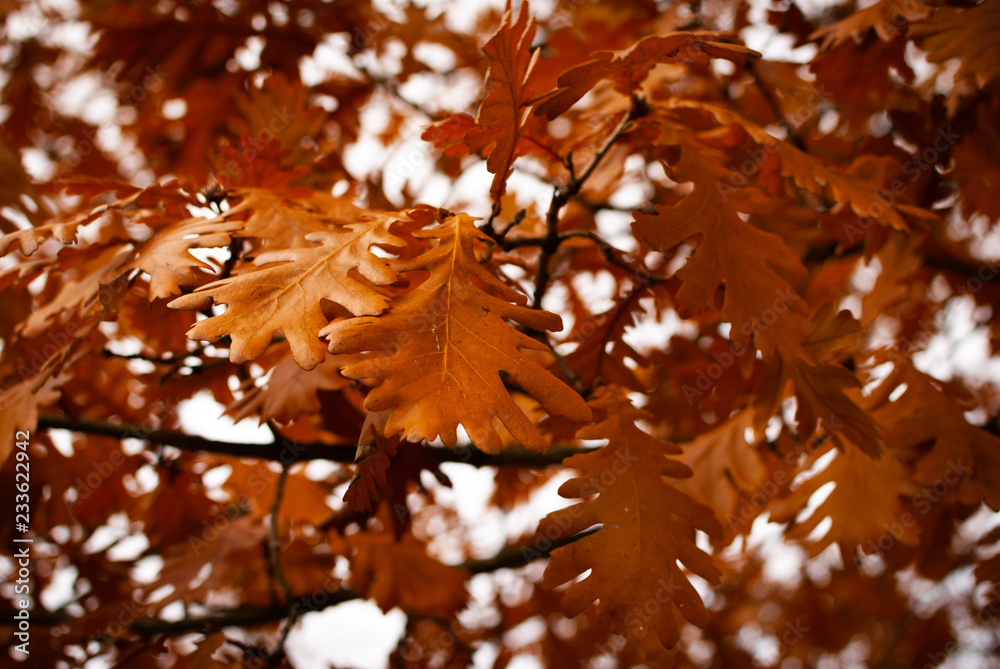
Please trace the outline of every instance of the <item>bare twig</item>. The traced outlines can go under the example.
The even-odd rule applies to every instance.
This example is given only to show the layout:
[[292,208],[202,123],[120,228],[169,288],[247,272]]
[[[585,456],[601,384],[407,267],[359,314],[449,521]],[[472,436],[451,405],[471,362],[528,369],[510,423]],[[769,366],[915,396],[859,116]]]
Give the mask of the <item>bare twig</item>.
[[270,516],[269,531],[269,554],[274,574],[282,590],[286,606],[293,606],[293,595],[284,574],[280,561],[280,554],[281,548],[277,530],[280,508],[288,475],[289,465],[283,464],[278,480]]
[[779,104],[773,93],[761,80],[755,68],[755,64],[751,61],[747,61],[745,65],[746,70],[753,78],[755,84],[764,99],[782,127],[785,131],[788,138],[799,151],[807,152],[803,139],[788,120],[781,109]]
[[557,187],[554,191],[546,217],[547,234],[541,247],[533,303],[535,309],[541,308],[541,304],[551,279],[550,261],[561,243],[558,227],[560,212],[567,202],[578,194],[584,184],[597,168],[602,160],[625,132],[634,117],[630,110],[622,119],[594,156],[592,160],[580,175],[576,177],[571,171],[571,178],[564,187]]

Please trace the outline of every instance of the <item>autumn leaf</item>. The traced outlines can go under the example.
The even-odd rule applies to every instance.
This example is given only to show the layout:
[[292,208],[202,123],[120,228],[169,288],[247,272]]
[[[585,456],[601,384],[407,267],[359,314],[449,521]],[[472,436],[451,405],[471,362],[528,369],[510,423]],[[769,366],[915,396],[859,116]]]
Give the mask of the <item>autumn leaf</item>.
[[[599,617],[611,620],[612,631],[633,638],[643,638],[652,627],[665,647],[671,648],[681,636],[674,615],[674,606],[689,622],[704,627],[709,616],[696,590],[678,566],[678,562],[713,584],[722,576],[710,557],[694,544],[694,527],[721,539],[721,526],[708,507],[697,503],[664,479],[690,477],[690,468],[664,455],[681,453],[677,445],[651,437],[636,426],[635,421],[649,417],[631,406],[624,388],[602,387],[589,402],[599,421],[578,431],[581,439],[608,439],[608,445],[592,453],[570,456],[563,465],[580,470],[581,475],[562,484],[558,493],[565,498],[586,498],[582,503],[548,514],[539,524],[538,533],[551,538],[570,536],[598,524],[602,526],[596,533],[554,550],[541,584],[548,589],[576,578],[589,569],[589,576],[570,585],[561,603],[567,616],[576,616],[596,600]],[[650,600],[659,603],[654,614],[642,614],[643,603]]]
[[930,10],[927,6],[920,3],[909,3],[904,0],[880,0],[874,4],[854,12],[848,17],[833,24],[817,30],[810,35],[810,39],[822,39],[821,52],[836,47],[853,38],[858,39],[870,30],[874,30],[881,41],[888,42],[905,32],[906,23],[926,17]]
[[801,277],[805,272],[795,254],[779,236],[761,230],[742,219],[741,212],[754,210],[764,195],[752,189],[725,189],[724,184],[731,172],[713,158],[712,150],[679,138],[682,154],[676,165],[664,167],[676,182],[694,181],[694,189],[675,206],[659,206],[655,215],[636,212],[633,225],[635,235],[659,251],[665,252],[692,238],[701,238],[698,247],[676,274],[683,283],[676,297],[686,313],[693,314],[711,305],[719,285],[726,286],[721,317],[732,324],[731,339],[746,348],[752,336],[756,345],[766,357],[776,349],[793,351],[799,346],[794,312],[804,307],[786,277]]
[[364,403],[367,411],[389,411],[385,434],[400,434],[409,441],[442,439],[448,446],[455,446],[459,423],[466,429],[473,444],[488,453],[497,453],[502,442],[491,422],[497,420],[526,448],[543,452],[548,445],[537,429],[513,401],[501,374],[539,401],[548,412],[582,422],[590,417],[586,403],[569,387],[560,382],[527,354],[526,350],[544,351],[548,347],[509,326],[507,319],[538,331],[558,331],[562,320],[554,314],[521,306],[526,300],[480,263],[475,250],[476,243],[487,241],[468,215],[461,214],[447,218],[439,227],[414,234],[420,237],[438,240],[438,246],[413,259],[394,261],[391,266],[400,272],[429,271],[429,276],[406,294],[393,300],[390,309],[378,317],[335,321],[319,333],[330,340],[330,351],[339,354],[369,351],[382,353],[342,370],[347,378],[379,380]]
[[626,361],[631,360],[639,364],[646,362],[645,358],[631,346],[626,343],[623,336],[627,328],[635,325],[643,310],[640,299],[648,294],[644,291],[635,291],[608,311],[575,323],[567,341],[579,343],[577,348],[566,357],[566,362],[586,385],[590,385],[599,379],[604,383],[620,385],[636,390],[642,390],[643,385]]
[[[66,246],[76,242],[79,229],[106,217],[126,220],[156,228],[187,217],[186,205],[196,203],[194,199],[176,180],[140,188],[114,181],[92,183],[84,181],[80,183],[67,182],[65,186],[70,195],[82,191],[88,195],[87,203],[78,210],[61,213],[43,224],[6,234],[0,237],[0,257],[17,248],[26,256],[32,256],[45,241],[53,239]],[[96,204],[92,204],[100,199],[111,200]]]
[[1000,25],[1000,7],[994,2],[987,1],[968,8],[942,6],[936,8],[928,19],[911,26],[910,33],[928,54],[928,60],[935,63],[941,63],[953,58],[961,59],[955,76],[956,80],[973,79],[979,88],[984,88],[991,82],[1000,77],[1000,47],[995,38]]
[[718,31],[702,31],[697,32],[679,32],[662,35],[651,35],[640,40],[628,49],[620,51],[597,51],[590,54],[591,60],[573,67],[559,76],[557,89],[546,95],[544,99],[536,103],[534,114],[543,114],[551,120],[564,113],[578,101],[600,81],[606,79],[612,80],[619,91],[627,95],[637,88],[657,63],[678,63],[706,64],[714,57],[741,63],[747,58],[760,57],[759,53],[745,47],[725,42],[732,34]]
[[445,565],[427,554],[424,546],[411,536],[405,536],[397,542],[390,533],[366,533],[349,536],[344,541],[350,549],[352,572],[351,587],[360,594],[375,601],[384,612],[396,607],[421,615],[448,618],[463,607],[468,596],[464,585],[466,574],[459,569]]
[[308,248],[312,245],[306,236],[315,232],[324,232],[354,223],[365,218],[368,212],[343,198],[337,198],[327,193],[298,189],[243,188],[235,190],[233,194],[240,200],[223,217],[228,220],[243,221],[232,235],[238,238],[248,238],[256,247],[265,251],[298,248]]
[[[886,189],[886,177],[896,166],[896,161],[887,156],[880,157],[860,155],[845,169],[830,165],[821,159],[796,147],[787,141],[776,139],[763,128],[743,117],[715,104],[706,104],[699,101],[673,99],[668,106],[702,109],[710,113],[721,123],[740,125],[758,144],[777,152],[781,162],[781,175],[791,178],[798,187],[822,197],[828,192],[832,200],[838,203],[837,208],[848,206],[861,220],[870,219],[897,230],[908,230],[910,227],[903,218],[903,213],[922,221],[932,221],[937,219],[936,215],[922,208],[902,202]],[[733,189],[735,172],[730,171],[724,183],[727,192]],[[856,227],[863,232],[860,222]]]
[[[744,409],[714,429],[697,437],[691,442],[682,447],[683,452],[675,458],[689,467],[693,473],[691,477],[678,481],[677,488],[695,500],[710,507],[717,518],[728,520],[730,531],[737,503],[741,496],[748,495],[764,480],[767,474],[755,444],[747,440],[747,430],[751,429],[753,421],[753,409]],[[741,528],[749,533],[750,526]]]
[[853,373],[841,366],[829,364],[823,365],[814,365],[800,358],[791,363],[790,376],[794,385],[797,400],[796,419],[803,435],[811,435],[820,427],[832,434],[835,441],[839,441],[842,435],[870,456],[878,457],[883,439],[872,417],[859,406],[855,399],[859,394],[861,384]]
[[[944,483],[951,490],[957,490],[957,496],[965,504],[977,506],[982,502],[996,511],[1000,506],[1000,437],[972,424],[966,419],[964,411],[972,399],[953,384],[944,383],[916,369],[913,365],[897,359],[892,373],[880,386],[873,400],[883,402],[878,415],[885,428],[886,441],[901,447],[912,448],[931,446],[930,450],[917,461],[913,479],[924,485],[940,487]],[[894,401],[888,401],[889,394],[895,391],[898,395]]]
[[140,269],[149,275],[149,299],[166,298],[180,293],[181,286],[191,286],[197,282],[198,276],[193,270],[217,271],[216,267],[193,256],[190,252],[192,248],[215,248],[228,246],[231,232],[239,228],[238,222],[198,218],[184,220],[158,230],[152,238],[140,245],[134,256],[121,270],[126,272],[132,269]]
[[425,128],[421,136],[424,141],[431,142],[435,148],[441,149],[444,155],[455,157],[465,155],[468,149],[463,142],[467,133],[478,127],[476,120],[467,114],[461,113],[430,124]]
[[259,423],[263,424],[272,419],[284,424],[294,421],[304,414],[317,414],[321,408],[317,392],[337,390],[347,387],[351,382],[339,373],[340,365],[348,363],[351,359],[345,356],[340,358],[328,356],[312,370],[305,370],[296,364],[292,355],[285,355],[272,367],[270,376],[265,384],[259,386],[249,382],[243,386],[243,396],[227,408],[226,412],[237,422],[253,415],[259,415]]
[[[905,528],[899,521],[907,510],[906,500],[919,491],[898,451],[891,449],[876,461],[855,445],[848,443],[843,450],[828,448],[834,452],[833,459],[819,472],[793,489],[788,497],[775,499],[768,507],[774,522],[791,522],[787,537],[808,542],[810,556],[816,556],[831,544],[837,544],[846,558],[851,559],[859,546],[870,554],[881,537],[897,526],[900,534],[892,539],[911,546],[917,543],[920,529],[912,524]],[[823,486],[831,482],[835,484],[830,495],[804,518],[810,498]],[[819,538],[809,538],[811,534],[827,516],[832,520],[829,530]]]
[[386,214],[372,214],[354,222],[307,234],[305,238],[312,246],[264,252],[254,260],[255,270],[208,284],[191,294],[176,298],[168,306],[178,309],[207,309],[213,304],[228,305],[225,313],[199,322],[187,333],[190,338],[216,342],[225,336],[231,337],[230,358],[235,363],[257,358],[270,343],[274,333],[280,330],[288,341],[296,363],[304,369],[311,369],[323,360],[325,347],[317,335],[329,321],[323,310],[321,300],[328,300],[357,315],[378,313],[386,307],[387,299],[372,287],[394,283],[397,274],[369,249],[374,245],[401,245],[401,241],[388,231],[397,218]]
[[528,2],[523,3],[515,20],[508,0],[502,24],[482,49],[490,59],[490,67],[487,77],[487,93],[480,106],[476,121],[477,127],[469,129],[463,138],[470,151],[488,153],[487,168],[494,176],[490,191],[496,203],[504,193],[507,178],[516,156],[519,133],[524,123],[524,107],[526,103],[526,85],[539,54],[530,49],[536,29]]
[[97,245],[80,250],[69,249],[63,252],[55,263],[63,270],[59,282],[53,281],[54,295],[41,307],[34,310],[21,324],[20,333],[27,337],[33,338],[43,334],[54,326],[77,318],[83,321],[96,317],[111,317],[116,313],[128,291],[129,277],[124,269],[132,250],[126,245],[105,245]]
[[[51,362],[39,373],[23,380],[19,383],[0,392],[0,459],[0,466],[7,461],[14,449],[16,441],[31,443],[30,431],[35,429],[39,413],[39,407],[51,404],[58,400],[61,394],[60,388],[70,377],[63,375],[54,376],[53,372],[57,369],[56,363]],[[24,432],[29,433],[29,438],[21,438]]]
[[386,474],[391,464],[391,459],[396,455],[399,444],[398,439],[384,437],[385,423],[388,418],[388,412],[369,412],[362,427],[355,459],[357,467],[355,474],[343,498],[353,510],[374,511],[374,502],[379,501],[379,489],[385,486],[388,480]]

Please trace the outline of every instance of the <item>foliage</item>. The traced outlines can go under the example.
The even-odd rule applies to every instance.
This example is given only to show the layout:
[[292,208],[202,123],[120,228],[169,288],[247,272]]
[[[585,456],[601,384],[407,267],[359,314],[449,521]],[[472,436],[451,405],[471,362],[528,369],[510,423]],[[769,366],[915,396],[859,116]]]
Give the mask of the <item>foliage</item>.
[[[999,0],[847,0],[841,4],[560,0],[493,7],[319,1],[3,2],[3,118],[0,140],[0,489],[4,490],[3,637],[12,660],[25,660],[12,620],[26,591],[14,588],[26,536],[30,543],[30,667],[305,667],[311,640],[300,627],[358,598],[404,614],[406,625],[387,663],[401,667],[507,666],[526,656],[546,666],[698,667],[815,666],[934,667],[997,653],[1000,467],[996,240],[1000,177]],[[185,412],[205,405],[267,435],[268,444],[210,436]],[[473,467],[488,470],[496,486],[483,510],[465,494]]]

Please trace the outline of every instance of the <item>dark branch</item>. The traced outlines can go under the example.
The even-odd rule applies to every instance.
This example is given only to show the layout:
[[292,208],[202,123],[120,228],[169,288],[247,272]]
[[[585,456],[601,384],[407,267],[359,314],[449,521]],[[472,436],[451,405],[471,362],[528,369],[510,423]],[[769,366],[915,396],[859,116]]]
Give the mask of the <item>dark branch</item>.
[[631,111],[624,116],[615,129],[596,153],[590,163],[579,176],[572,175],[565,187],[555,189],[546,215],[547,233],[544,242],[541,246],[535,292],[533,298],[533,307],[539,309],[551,278],[550,262],[561,242],[558,228],[559,216],[562,209],[569,201],[579,193],[583,185],[596,169],[602,160],[626,131],[635,116]]
[[[110,423],[85,419],[74,419],[63,416],[45,414],[39,417],[37,429],[60,429],[118,439],[135,438],[155,445],[170,446],[186,451],[214,453],[220,455],[278,461],[284,464],[313,460],[325,460],[344,463],[354,463],[356,452],[355,446],[333,445],[320,442],[303,443],[287,440],[265,444],[255,444],[214,440],[175,431],[146,429],[140,426]],[[439,462],[465,463],[474,466],[518,466],[539,468],[560,464],[566,457],[590,450],[566,445],[555,445],[544,453],[508,449],[496,455],[487,455],[469,444],[453,448],[427,447],[435,453]]]
[[[211,615],[170,621],[157,618],[141,618],[132,623],[130,629],[134,632],[145,635],[156,634],[178,634],[190,632],[216,630],[228,627],[247,627],[280,621],[288,616],[288,608],[283,605],[260,606],[245,605],[236,608],[217,612]],[[320,590],[298,598],[294,603],[298,611],[303,613],[322,610],[358,598],[357,594],[347,589],[339,590]]]
[[[281,621],[289,617],[289,607],[277,603],[269,606],[243,605],[232,609],[220,610],[208,615],[170,621],[157,618],[139,618],[130,625],[131,631],[141,635],[167,634],[172,635],[194,632],[207,632],[230,627],[249,627]],[[536,536],[532,541],[509,547],[489,558],[469,561],[455,566],[473,575],[492,572],[501,569],[522,567],[536,560],[548,558],[553,550],[581,539],[598,531],[599,527],[593,527],[568,537],[552,539]],[[323,610],[359,598],[358,594],[346,588],[318,590],[291,600],[295,619],[307,613]],[[31,622],[40,625],[58,625],[75,619],[69,616],[38,610],[32,612]],[[0,622],[13,620],[14,610],[9,608],[0,609]]]
[[746,69],[752,77],[757,88],[779,123],[785,131],[788,139],[797,149],[804,152],[808,152],[802,138],[783,113],[778,102],[773,93],[761,80],[755,69],[752,61],[746,62]]

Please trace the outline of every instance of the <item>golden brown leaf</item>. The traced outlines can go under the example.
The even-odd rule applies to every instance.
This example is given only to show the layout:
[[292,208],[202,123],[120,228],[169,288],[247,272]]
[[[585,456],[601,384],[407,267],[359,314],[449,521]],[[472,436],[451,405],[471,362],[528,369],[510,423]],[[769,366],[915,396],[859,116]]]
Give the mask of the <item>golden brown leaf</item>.
[[482,50],[492,60],[487,77],[487,93],[481,104],[476,122],[478,127],[470,129],[463,138],[470,151],[488,153],[487,168],[494,176],[491,187],[491,194],[497,203],[504,193],[508,174],[517,155],[518,138],[524,122],[523,113],[526,102],[526,85],[538,56],[537,51],[533,53],[530,48],[536,29],[527,0],[521,7],[515,20],[509,2],[501,25]]
[[680,634],[674,612],[675,608],[691,623],[704,627],[709,617],[699,595],[677,564],[678,562],[715,585],[721,576],[711,557],[694,544],[694,527],[721,539],[721,527],[709,507],[699,504],[664,479],[690,477],[690,468],[664,455],[681,451],[674,444],[651,437],[636,426],[635,421],[649,417],[632,407],[623,388],[604,387],[596,393],[590,407],[604,417],[577,432],[580,439],[609,439],[605,448],[566,459],[563,466],[580,470],[582,475],[563,484],[558,491],[565,498],[591,498],[546,516],[539,524],[538,533],[551,538],[570,536],[600,523],[601,530],[553,551],[542,581],[543,587],[553,588],[591,570],[586,579],[570,584],[561,603],[567,616],[576,616],[597,600],[599,617],[610,620],[613,631],[634,639],[644,637],[652,627],[665,647],[675,646]]
[[502,442],[491,422],[498,419],[525,448],[544,452],[548,443],[513,401],[501,374],[539,401],[548,412],[578,421],[589,419],[589,409],[580,397],[526,354],[526,350],[547,350],[546,346],[509,326],[507,319],[539,331],[559,330],[562,320],[554,314],[521,306],[526,299],[496,277],[476,256],[475,243],[486,240],[468,215],[461,214],[448,218],[439,227],[415,234],[439,241],[438,246],[413,259],[394,261],[392,267],[402,272],[425,270],[431,274],[421,283],[394,301],[382,316],[335,321],[319,333],[329,339],[331,353],[381,352],[343,370],[348,378],[377,380],[382,382],[370,391],[364,407],[370,411],[389,411],[385,434],[400,434],[409,441],[442,439],[448,446],[455,446],[459,423],[466,429],[473,444],[488,453],[498,453]]
[[571,68],[559,76],[557,89],[549,93],[536,106],[534,114],[544,114],[550,119],[560,116],[578,101],[599,82],[610,78],[620,92],[627,95],[637,88],[657,63],[683,63],[706,64],[714,57],[741,63],[747,58],[760,57],[759,53],[742,46],[723,42],[732,34],[718,31],[703,31],[698,32],[677,32],[664,35],[651,35],[638,41],[628,49],[617,51],[597,51],[590,54],[591,60]]
[[168,306],[179,309],[207,309],[213,304],[227,304],[226,313],[198,322],[187,335],[191,338],[216,342],[224,336],[231,336],[230,358],[234,363],[252,360],[261,354],[270,343],[274,332],[281,331],[289,343],[295,362],[305,369],[313,369],[324,357],[324,346],[317,335],[329,321],[322,308],[322,299],[339,304],[355,315],[380,313],[388,301],[371,286],[386,285],[395,282],[396,273],[369,249],[373,244],[398,245],[402,242],[388,231],[397,218],[383,214],[372,214],[350,223],[307,234],[305,238],[313,246],[269,251],[256,257],[254,271],[220,280],[199,288],[197,292],[174,299]]

